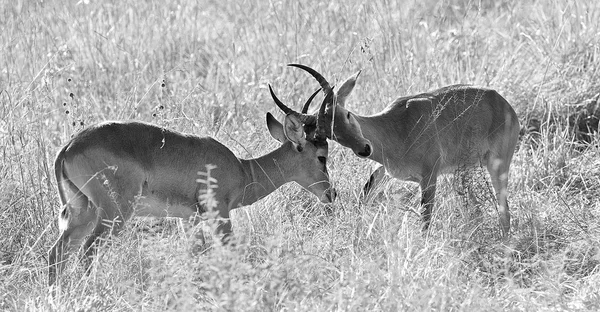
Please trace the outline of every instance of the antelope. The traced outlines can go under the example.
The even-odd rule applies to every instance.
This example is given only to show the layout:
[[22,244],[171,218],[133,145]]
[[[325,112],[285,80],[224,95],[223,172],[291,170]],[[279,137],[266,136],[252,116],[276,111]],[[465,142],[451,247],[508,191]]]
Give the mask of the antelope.
[[[322,102],[325,109],[323,125],[327,129],[326,136],[351,149],[359,157],[368,158],[380,164],[363,188],[363,194],[368,194],[387,174],[397,179],[420,183],[423,229],[427,231],[431,221],[438,175],[462,168],[485,166],[490,175],[498,204],[499,220],[503,236],[507,236],[510,230],[510,215],[507,196],[509,168],[518,139],[520,126],[516,113],[508,102],[494,90],[464,85],[452,85],[429,92],[397,98],[381,112],[370,116],[361,116],[346,109],[345,104],[355,86],[360,70],[343,82],[331,100]],[[324,91],[333,89],[326,79],[314,69],[300,64],[288,64],[306,71],[316,79]],[[306,114],[310,103],[306,103],[301,112]],[[315,126],[307,125],[311,130]]]
[[[239,207],[249,205],[268,195],[285,183],[294,181],[315,195],[324,203],[332,203],[337,195],[330,183],[326,165],[328,150],[327,141],[322,134],[324,130],[317,116],[298,113],[290,109],[278,99],[269,84],[269,90],[276,104],[287,114],[282,125],[271,113],[266,113],[266,122],[271,136],[282,143],[278,148],[263,156],[252,159],[240,159],[227,147],[210,137],[200,137],[170,130],[146,123],[134,121],[121,122],[115,121],[101,123],[83,130],[69,141],[59,152],[55,161],[55,172],[62,209],[58,221],[60,236],[49,251],[49,285],[55,283],[57,276],[63,268],[69,253],[82,245],[87,261],[94,255],[97,238],[104,233],[117,234],[127,220],[133,216],[168,217],[188,218],[208,211],[199,199],[206,189],[203,184],[197,182],[199,172],[207,171],[206,166],[211,165],[210,177],[217,180],[213,195],[217,203],[215,212],[218,216],[216,232],[226,244],[232,231],[230,211]],[[313,136],[306,136],[301,125],[310,125],[317,128]],[[307,100],[311,101],[320,89]]]

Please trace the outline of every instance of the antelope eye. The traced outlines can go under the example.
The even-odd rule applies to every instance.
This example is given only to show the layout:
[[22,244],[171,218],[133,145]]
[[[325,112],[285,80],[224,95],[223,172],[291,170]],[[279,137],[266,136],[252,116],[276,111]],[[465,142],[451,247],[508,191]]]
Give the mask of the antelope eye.
[[326,164],[326,157],[322,156],[319,156],[318,158],[319,162],[323,163],[321,164]]
[[347,114],[347,119],[350,119],[351,115],[351,114],[349,111]]

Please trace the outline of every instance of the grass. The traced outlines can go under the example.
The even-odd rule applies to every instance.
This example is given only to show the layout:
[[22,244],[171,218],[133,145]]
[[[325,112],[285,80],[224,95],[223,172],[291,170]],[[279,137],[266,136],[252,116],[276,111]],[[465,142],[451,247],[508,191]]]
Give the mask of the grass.
[[[546,123],[548,114],[565,116],[573,111],[573,105],[593,97],[600,90],[600,5],[593,1],[539,0],[519,1],[341,1],[312,3],[280,1],[193,2],[97,1],[69,1],[65,3],[20,0],[0,3],[0,224],[0,310],[117,310],[190,310],[415,311],[524,311],[549,310],[594,311],[600,309],[600,166],[598,145],[576,150],[564,125]],[[431,232],[423,237],[417,211],[419,196],[417,185],[396,181],[385,182],[377,196],[361,204],[357,195],[370,173],[372,163],[331,142],[329,169],[340,195],[336,203],[326,207],[297,185],[289,184],[254,205],[231,213],[238,244],[230,248],[216,248],[195,257],[190,252],[190,240],[171,219],[157,227],[145,220],[132,220],[124,233],[102,248],[89,277],[73,262],[60,294],[52,298],[46,285],[46,252],[58,235],[56,221],[59,205],[52,169],[53,157],[70,136],[85,126],[107,119],[132,119],[148,121],[182,131],[215,137],[242,158],[260,155],[277,145],[266,132],[264,116],[267,111],[279,113],[265,89],[269,82],[285,102],[297,108],[316,86],[306,74],[285,66],[289,62],[305,63],[338,82],[361,68],[360,78],[348,106],[360,114],[376,113],[397,97],[456,83],[469,83],[495,88],[513,105],[523,125],[534,115],[542,119],[541,133],[535,146],[525,135],[514,158],[509,182],[514,234],[508,242],[498,239],[497,216],[491,203],[476,208],[456,186],[460,184],[452,175],[441,177]],[[489,183],[485,174],[477,174],[469,186],[485,196]]]

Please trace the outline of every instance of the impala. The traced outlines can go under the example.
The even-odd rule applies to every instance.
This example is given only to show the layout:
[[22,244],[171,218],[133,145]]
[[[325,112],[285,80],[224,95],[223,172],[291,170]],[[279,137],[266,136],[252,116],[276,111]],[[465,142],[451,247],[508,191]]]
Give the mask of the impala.
[[[365,195],[387,174],[398,179],[420,183],[423,226],[424,231],[428,229],[431,219],[438,175],[461,168],[485,166],[489,172],[498,203],[498,213],[502,232],[505,237],[510,232],[510,214],[507,199],[508,174],[520,128],[517,116],[510,104],[494,90],[462,85],[449,86],[422,94],[400,97],[387,106],[382,112],[369,116],[360,116],[346,109],[345,104],[356,83],[360,71],[343,81],[331,100],[322,102],[325,107],[323,125],[327,129],[326,136],[353,150],[359,157],[367,157],[381,164],[373,173],[364,188]],[[331,86],[321,74],[309,67],[297,64],[288,64],[306,70],[318,81],[323,90],[331,90]],[[310,103],[306,103],[301,112],[306,113]]]
[[[56,157],[55,170],[59,194],[63,207],[58,220],[60,236],[49,252],[49,284],[53,285],[69,253],[82,245],[87,260],[94,255],[97,238],[105,232],[116,234],[131,216],[175,217],[186,218],[208,211],[198,198],[206,192],[206,184],[197,183],[198,174],[207,170],[206,166],[211,165],[210,177],[216,180],[217,187],[213,189],[218,217],[217,232],[225,241],[232,231],[229,218],[231,210],[241,206],[249,205],[266,196],[287,182],[296,182],[317,196],[323,203],[331,203],[337,195],[331,186],[326,166],[328,151],[327,141],[318,137],[306,137],[302,125],[311,125],[317,128],[316,134],[322,132],[322,127],[315,116],[297,113],[286,106],[277,98],[269,85],[270,92],[277,105],[287,113],[283,126],[269,112],[265,117],[271,135],[281,143],[279,148],[263,156],[253,159],[239,159],[224,145],[209,137],[199,137],[173,131],[142,122],[105,122],[83,130],[66,144]],[[317,94],[318,89],[309,100]]]

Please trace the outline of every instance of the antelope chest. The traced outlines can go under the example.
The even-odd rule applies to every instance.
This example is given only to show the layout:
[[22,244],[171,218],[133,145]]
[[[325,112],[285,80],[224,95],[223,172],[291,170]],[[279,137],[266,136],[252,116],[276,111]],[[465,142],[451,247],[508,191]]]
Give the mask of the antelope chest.
[[388,163],[384,165],[387,175],[389,175],[397,179],[405,181],[419,182],[422,178],[421,169],[414,166],[407,165],[401,166],[396,164]]

